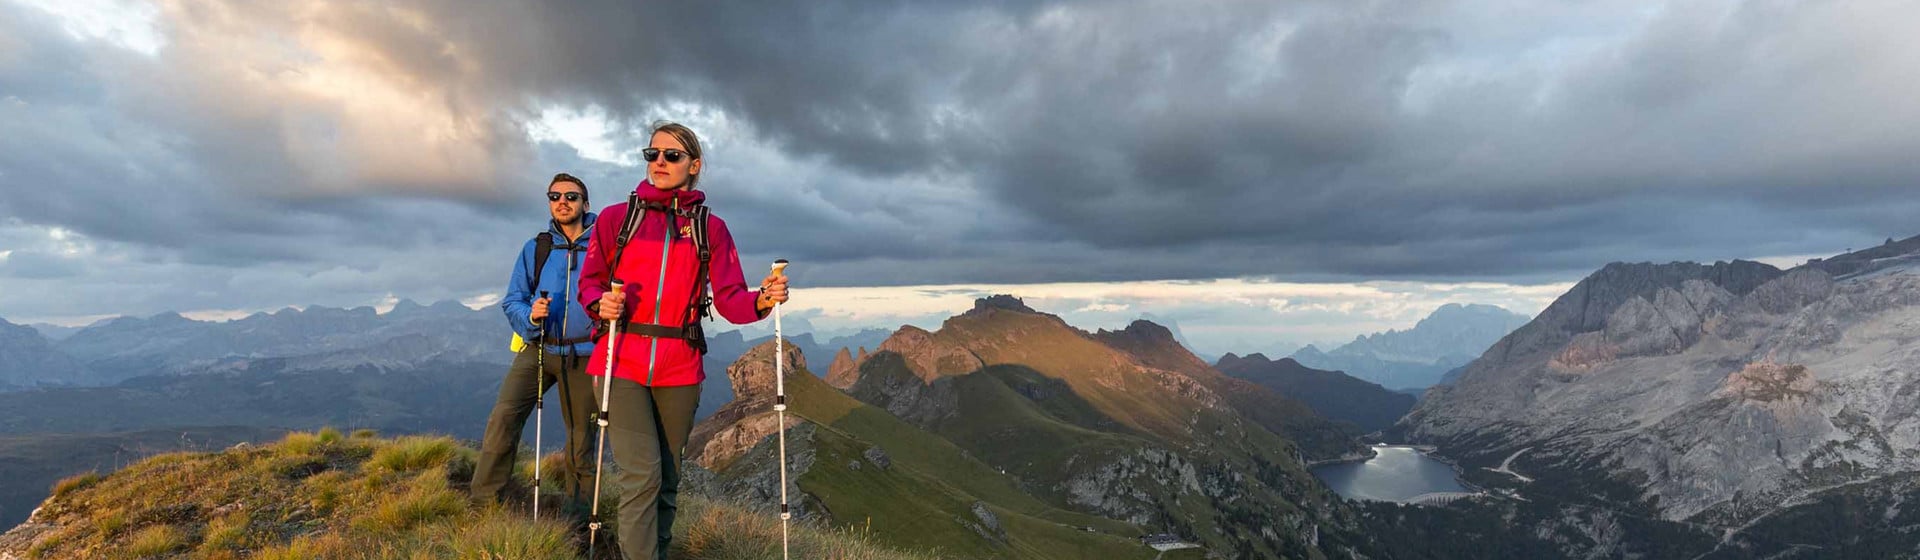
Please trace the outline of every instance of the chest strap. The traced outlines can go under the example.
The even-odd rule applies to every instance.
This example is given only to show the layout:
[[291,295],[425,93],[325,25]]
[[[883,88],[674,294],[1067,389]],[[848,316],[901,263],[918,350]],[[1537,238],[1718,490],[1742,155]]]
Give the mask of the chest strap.
[[630,321],[621,325],[621,333],[626,334],[632,334],[656,338],[675,339],[685,340],[703,355],[707,352],[704,330],[699,322],[693,322],[684,327],[673,327],[662,325]]

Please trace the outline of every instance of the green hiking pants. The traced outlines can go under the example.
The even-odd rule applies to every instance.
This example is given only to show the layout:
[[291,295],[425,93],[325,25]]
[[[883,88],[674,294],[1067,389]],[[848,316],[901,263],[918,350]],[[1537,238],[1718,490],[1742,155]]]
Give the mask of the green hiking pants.
[[[497,501],[513,472],[520,440],[529,414],[534,410],[536,395],[558,385],[557,397],[559,414],[566,427],[566,437],[563,445],[566,464],[558,475],[564,492],[569,499],[582,500],[590,493],[593,474],[593,424],[589,417],[598,409],[591,379],[585,372],[586,356],[568,360],[561,355],[549,352],[541,358],[531,346],[526,350],[517,354],[504,380],[488,421],[470,490],[475,499]],[[537,363],[544,366],[544,375],[536,375]],[[550,401],[545,408],[554,409]]]
[[680,475],[680,463],[699,400],[701,387],[697,385],[670,387],[648,387],[627,379],[614,379],[609,400],[608,440],[618,471],[613,481],[618,507],[617,531],[626,560],[651,560],[665,558],[672,534]]

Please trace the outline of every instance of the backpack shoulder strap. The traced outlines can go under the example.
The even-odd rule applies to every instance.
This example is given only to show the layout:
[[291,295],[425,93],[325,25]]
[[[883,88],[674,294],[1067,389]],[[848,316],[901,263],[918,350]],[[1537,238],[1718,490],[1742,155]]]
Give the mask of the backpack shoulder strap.
[[711,317],[711,298],[708,285],[710,264],[712,255],[708,235],[709,208],[704,205],[697,205],[689,208],[690,228],[691,236],[696,248],[699,261],[689,301],[683,335],[702,356],[708,351],[702,325],[703,319]]
[[617,239],[618,246],[624,248],[637,228],[638,223],[643,216],[642,212],[643,204],[638,198],[638,193],[630,193],[624,218]]
[[534,256],[533,281],[528,292],[537,294],[540,282],[543,278],[544,267],[554,246],[554,241],[551,232],[542,232],[536,235],[536,252]]

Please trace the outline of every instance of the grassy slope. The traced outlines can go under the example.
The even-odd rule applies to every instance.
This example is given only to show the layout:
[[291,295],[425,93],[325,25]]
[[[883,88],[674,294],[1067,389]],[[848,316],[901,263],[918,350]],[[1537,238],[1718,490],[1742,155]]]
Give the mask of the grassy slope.
[[[798,481],[801,487],[824,502],[836,520],[875,534],[879,539],[971,557],[1071,558],[1080,557],[1125,558],[1152,556],[1132,538],[1140,533],[1138,527],[1108,519],[1066,511],[1049,505],[1019,490],[1010,479],[945,440],[849,397],[812,376],[794,376],[788,385],[793,411],[825,428],[816,434],[816,465]],[[1006,534],[1006,546],[997,545],[961,523],[979,523],[970,509],[975,501],[985,502],[999,520]],[[862,455],[870,445],[878,445],[890,456],[892,467],[883,471],[863,460]],[[857,472],[846,465],[856,460],[864,465]],[[1093,527],[1097,532],[1086,532],[1079,527]]]
[[0,532],[22,522],[48,495],[48,488],[58,479],[88,471],[113,470],[153,455],[172,451],[222,449],[241,441],[272,441],[284,435],[285,430],[236,426],[200,427],[103,434],[44,434],[0,436]]
[[[30,558],[380,558],[466,558],[513,559],[581,558],[576,533],[555,520],[531,521],[520,508],[471,507],[462,484],[471,475],[473,451],[443,437],[408,437],[390,440],[325,431],[291,434],[279,444],[211,453],[175,453],[153,457],[108,476],[82,475],[59,482],[37,520],[0,538],[0,551]],[[777,518],[736,505],[685,496],[674,557],[689,560],[733,560],[764,557],[779,546]],[[891,551],[858,534],[799,524],[794,539],[796,557],[859,560],[920,560],[929,556]]]

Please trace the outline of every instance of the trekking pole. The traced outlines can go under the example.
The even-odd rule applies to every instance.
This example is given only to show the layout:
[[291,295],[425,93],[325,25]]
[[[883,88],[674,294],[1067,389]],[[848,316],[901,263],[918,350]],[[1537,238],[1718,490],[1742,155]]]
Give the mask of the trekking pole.
[[[620,317],[609,321],[610,328],[608,337],[605,376],[601,381],[601,392],[596,422],[599,428],[596,446],[596,466],[594,480],[594,490],[589,518],[589,551],[588,558],[594,558],[597,532],[601,527],[599,503],[601,491],[601,478],[607,429],[609,425],[608,416],[608,405],[613,378],[615,357],[615,346],[619,338]],[[610,283],[610,290],[624,294],[622,282],[616,279]],[[621,315],[624,316],[624,308]]]
[[[776,345],[776,401],[774,407],[777,417],[778,440],[780,471],[780,511],[783,559],[789,558],[789,522],[791,515],[789,508],[785,432],[786,395],[784,391],[784,348],[782,336],[780,303],[776,302],[772,309],[772,314],[774,321],[774,338]],[[781,275],[789,262],[784,259],[777,259],[770,268],[774,275]]]
[[[536,337],[536,382],[535,386],[536,396],[536,427],[534,455],[532,496],[533,496],[533,519],[537,520],[539,516],[541,472],[541,458],[544,398],[544,366],[543,361],[545,328],[540,324],[535,325],[541,329]],[[540,299],[548,299],[548,292],[544,290],[540,292]]]

